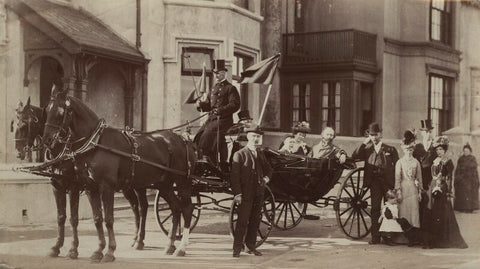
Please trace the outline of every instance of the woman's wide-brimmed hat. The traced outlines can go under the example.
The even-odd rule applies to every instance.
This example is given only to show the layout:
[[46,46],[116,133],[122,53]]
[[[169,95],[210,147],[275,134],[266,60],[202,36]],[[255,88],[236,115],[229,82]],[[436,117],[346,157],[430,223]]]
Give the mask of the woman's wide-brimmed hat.
[[414,130],[407,130],[404,132],[404,136],[402,140],[402,148],[407,149],[413,148],[415,145],[415,134]]
[[436,148],[440,146],[441,146],[445,147],[449,145],[449,140],[447,136],[439,136],[434,139],[433,146]]
[[298,132],[305,133],[310,133],[311,131],[311,129],[309,123],[305,121],[301,121],[303,122],[297,122],[292,128],[292,132],[295,133],[300,133]]

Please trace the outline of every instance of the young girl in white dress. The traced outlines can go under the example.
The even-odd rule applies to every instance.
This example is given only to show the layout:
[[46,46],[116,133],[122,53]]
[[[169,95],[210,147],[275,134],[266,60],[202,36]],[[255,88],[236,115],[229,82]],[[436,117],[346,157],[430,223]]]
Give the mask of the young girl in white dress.
[[[384,204],[381,211],[381,215],[379,219],[379,223],[381,220],[381,225],[379,231],[385,244],[391,246],[395,244],[392,241],[392,237],[397,233],[401,233],[403,232],[400,226],[396,220],[398,217],[398,205],[397,198],[395,194],[392,190],[388,190],[386,194],[386,198],[387,200]],[[386,213],[388,211],[391,213]]]

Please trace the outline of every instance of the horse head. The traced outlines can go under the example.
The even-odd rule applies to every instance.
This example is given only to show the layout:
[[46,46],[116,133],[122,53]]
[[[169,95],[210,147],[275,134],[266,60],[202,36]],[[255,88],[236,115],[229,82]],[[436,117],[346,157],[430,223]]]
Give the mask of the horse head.
[[21,102],[16,110],[17,124],[15,130],[15,148],[17,152],[17,156],[20,160],[24,160],[26,156],[27,151],[33,146],[34,140],[41,133],[43,126],[41,119],[42,115],[41,114],[42,109],[38,107],[34,106],[30,104],[30,96],[25,106]]
[[44,111],[45,119],[45,126],[43,134],[43,144],[50,149],[53,149],[57,143],[67,143],[70,136],[74,139],[84,137],[88,137],[98,124],[98,116],[77,98],[68,95],[68,91],[54,86],[52,90],[50,101]]

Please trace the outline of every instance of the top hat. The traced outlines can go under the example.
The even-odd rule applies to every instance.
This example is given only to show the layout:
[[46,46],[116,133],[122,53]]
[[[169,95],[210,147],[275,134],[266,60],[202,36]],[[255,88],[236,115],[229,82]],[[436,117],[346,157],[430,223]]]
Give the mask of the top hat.
[[245,126],[244,131],[246,133],[253,132],[258,134],[263,135],[264,133],[260,127],[256,124],[252,124]]
[[238,113],[239,121],[246,120],[254,120],[250,117],[249,112],[249,110],[243,110],[239,112]]
[[220,71],[227,71],[226,67],[225,66],[225,60],[221,59],[223,60],[218,59],[220,60],[213,60],[212,63],[212,69],[214,73],[216,73]]
[[376,134],[382,132],[382,129],[381,129],[379,124],[376,122],[372,122],[374,123],[369,124],[367,131],[368,134]]
[[432,125],[432,121],[431,119],[427,119],[425,120],[421,120],[421,126],[420,130],[427,131],[434,129],[434,127]]
[[311,129],[308,122],[304,121],[300,122],[297,122],[292,128],[293,133],[300,133],[298,132],[305,133],[310,133],[311,131]]
[[402,140],[403,144],[402,147],[405,148],[413,148],[415,144],[415,136],[414,132],[410,130],[406,130],[404,133],[404,136]]

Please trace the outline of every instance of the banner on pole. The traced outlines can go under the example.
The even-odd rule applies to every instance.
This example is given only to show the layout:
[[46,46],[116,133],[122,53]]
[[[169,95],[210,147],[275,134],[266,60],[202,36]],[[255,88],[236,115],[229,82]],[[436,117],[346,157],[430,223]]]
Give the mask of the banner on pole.
[[280,57],[280,53],[279,53],[271,57],[263,60],[251,66],[241,73],[241,77],[240,84],[249,83],[267,84],[272,84],[273,79]]
[[193,86],[195,87],[190,93],[187,97],[184,103],[187,104],[194,104],[207,90],[206,68],[205,62],[203,65],[202,74],[200,80]]

